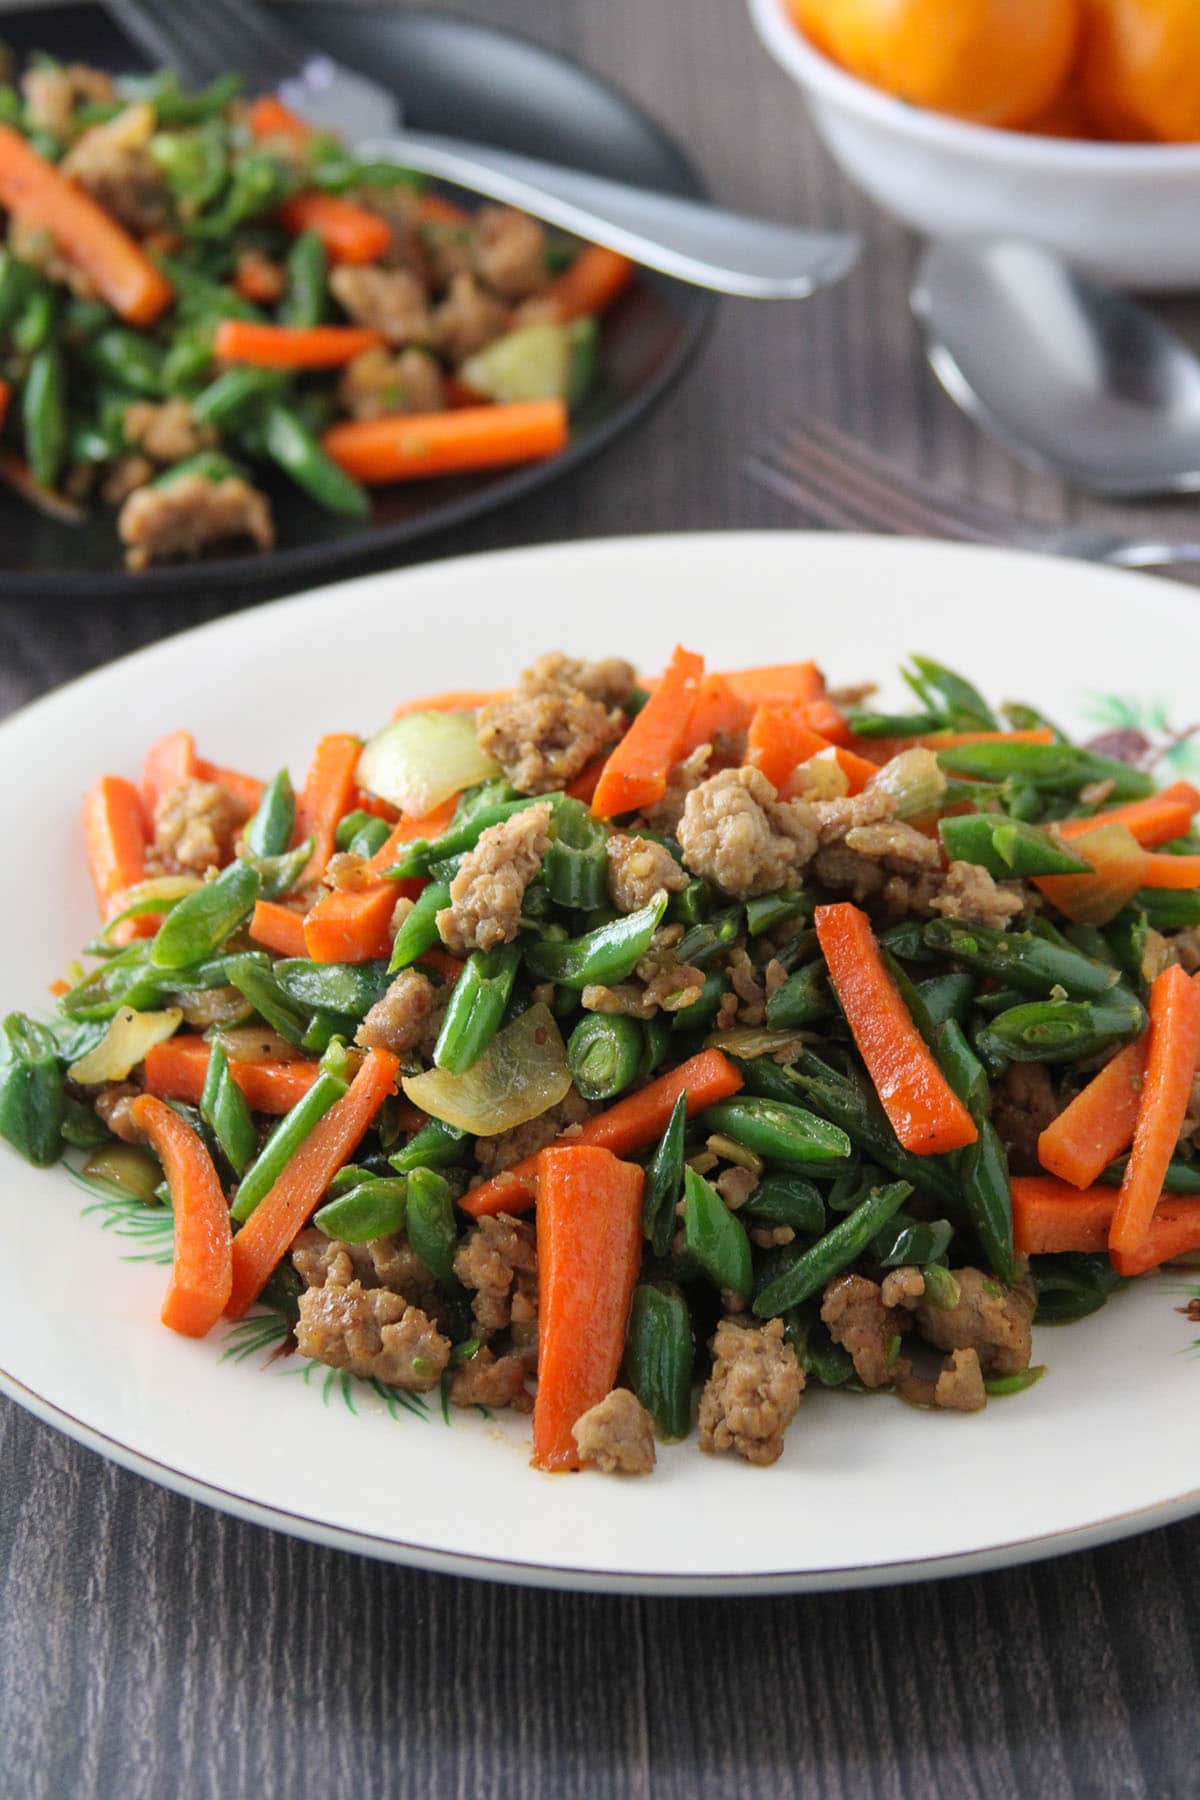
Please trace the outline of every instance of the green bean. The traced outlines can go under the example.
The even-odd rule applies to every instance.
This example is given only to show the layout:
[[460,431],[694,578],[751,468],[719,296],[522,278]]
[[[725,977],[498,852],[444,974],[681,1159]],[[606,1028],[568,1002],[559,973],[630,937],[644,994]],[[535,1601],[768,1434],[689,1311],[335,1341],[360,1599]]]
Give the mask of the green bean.
[[430,882],[421,893],[397,931],[388,968],[389,975],[393,975],[416,961],[439,941],[436,919],[437,913],[450,905],[451,898],[449,884]]
[[985,1390],[989,1397],[1002,1397],[1026,1391],[1038,1382],[1046,1372],[1045,1365],[1034,1365],[1008,1375],[985,1378],[984,1384]]
[[1071,1062],[1132,1039],[1145,1029],[1147,1013],[1136,997],[1123,988],[1105,1000],[1029,1002],[1001,1013],[976,1035],[976,1048],[1010,1061]]
[[556,813],[554,837],[542,860],[541,878],[555,903],[568,910],[593,910],[608,904],[608,885],[607,832],[579,801],[567,798],[560,805]]
[[300,1047],[312,1053],[323,1056],[334,1048],[339,1041],[344,1043],[353,1037],[358,1021],[351,1015],[322,1010],[317,1010],[310,1015],[300,1040]]
[[253,952],[234,957],[228,968],[229,983],[241,992],[267,1024],[293,1045],[303,1046],[310,1022],[307,1012],[295,1006],[287,999],[275,978],[268,958],[261,953]]
[[455,1074],[463,1074],[477,1062],[496,1035],[511,997],[521,952],[516,945],[506,945],[490,952],[474,951],[468,956],[462,973],[454,986],[434,1050],[434,1064]]
[[313,1223],[330,1238],[353,1244],[390,1236],[404,1229],[407,1211],[406,1202],[408,1182],[400,1176],[363,1179],[330,1200],[315,1213]]
[[[647,1081],[666,1059],[671,1045],[671,1025],[667,1017],[660,1012],[644,1023],[642,1034],[642,1049],[637,1078],[639,1083]],[[571,990],[562,990],[572,999]]]
[[997,730],[1000,723],[984,698],[973,685],[953,671],[929,658],[913,656],[911,668],[902,669],[903,678],[924,707],[935,713],[941,725],[954,731]]
[[124,99],[146,99],[153,105],[159,124],[168,127],[177,127],[200,122],[222,112],[241,91],[243,80],[240,74],[228,73],[217,77],[206,87],[188,92],[182,90],[173,71],[163,70],[147,76],[126,76],[119,85]]
[[244,1223],[273,1186],[295,1153],[330,1107],[347,1092],[348,1083],[324,1069],[307,1093],[280,1121],[238,1187],[230,1212],[234,1222]]
[[842,1214],[852,1212],[873,1188],[882,1184],[884,1171],[870,1162],[857,1160],[841,1168],[836,1175],[826,1197],[828,1209],[832,1212]]
[[718,1132],[771,1161],[793,1166],[850,1156],[851,1142],[843,1130],[796,1103],[783,1103],[761,1097],[729,1099],[707,1109],[701,1121],[708,1130]]
[[966,964],[970,968],[1005,984],[1039,996],[1048,996],[1058,987],[1076,998],[1102,998],[1110,995],[1120,979],[1114,967],[1087,957],[1069,945],[1052,943],[1030,931],[1004,933],[993,929],[946,920],[934,920],[924,927],[924,941],[931,950]]
[[1063,934],[1069,944],[1094,960],[1107,963],[1114,967],[1119,966],[1108,941],[1103,933],[1095,926],[1074,923],[1067,926]]
[[264,423],[263,446],[266,454],[322,508],[343,516],[361,518],[369,515],[371,503],[366,489],[331,460],[295,412],[278,403],[269,408]]
[[913,1155],[900,1144],[874,1092],[860,1078],[847,1079],[809,1051],[800,1057],[790,1078],[794,1083],[794,1091],[824,1118],[831,1119],[842,1128],[854,1145],[883,1169],[918,1190],[951,1207],[957,1196],[957,1184],[940,1159]]
[[864,709],[850,709],[846,715],[849,728],[855,735],[865,737],[914,737],[933,733],[941,728],[942,722],[940,715],[929,710],[907,714],[893,714]]
[[787,973],[791,973],[810,962],[822,962],[817,935],[813,929],[805,929],[797,932],[783,943],[775,947],[772,952],[772,960],[776,960]]
[[639,1075],[644,1044],[642,1028],[637,1020],[626,1016],[589,1013],[575,1027],[568,1042],[568,1064],[577,1089],[585,1100],[598,1101],[614,1098],[634,1083]]
[[185,480],[195,477],[200,477],[215,484],[240,476],[242,472],[238,465],[223,453],[215,450],[204,450],[166,469],[154,479],[151,485],[159,491],[169,491]]
[[913,1190],[909,1183],[902,1181],[872,1190],[859,1206],[810,1247],[802,1251],[754,1297],[753,1310],[757,1316],[769,1318],[784,1313],[823,1289],[829,1281],[861,1256]]
[[113,955],[100,967],[92,970],[59,1000],[59,1008],[71,1018],[87,1022],[110,1019],[122,1004],[137,1010],[151,1010],[160,1005],[166,988],[166,977],[151,968],[149,962],[150,940],[138,940]]
[[262,887],[261,897],[265,900],[274,901],[284,896],[295,886],[310,862],[313,850],[313,839],[310,837],[293,849],[275,856],[242,858],[259,874]]
[[258,1150],[258,1138],[247,1102],[232,1077],[225,1046],[217,1039],[210,1045],[209,1060],[199,1108],[202,1119],[211,1131],[234,1174],[241,1178]]
[[215,321],[224,318],[237,318],[245,321],[264,322],[265,316],[259,308],[244,299],[232,288],[211,279],[181,259],[158,253],[151,257],[171,283],[175,293],[175,315],[185,323],[209,326]]
[[667,1441],[684,1439],[690,1428],[691,1391],[694,1348],[689,1310],[681,1291],[673,1284],[640,1283],[633,1293],[626,1338],[625,1373],[633,1392],[652,1417],[659,1434]]
[[650,1241],[655,1254],[662,1258],[667,1254],[675,1230],[675,1210],[684,1180],[684,1146],[687,1116],[687,1094],[682,1092],[674,1103],[668,1124],[647,1166],[643,1205],[643,1233]]
[[996,878],[1088,873],[1091,865],[1057,843],[1047,831],[1000,814],[977,813],[940,819],[938,828],[948,859],[981,866]]
[[300,1008],[341,1013],[350,1019],[359,1020],[386,994],[389,984],[386,962],[380,959],[354,963],[319,963],[303,958],[277,959],[271,972],[286,998]]
[[550,793],[478,806],[462,819],[456,818],[445,833],[435,840],[418,839],[407,845],[403,857],[385,873],[392,878],[422,877],[428,874],[431,864],[461,855],[475,848],[484,831],[530,806],[548,804],[556,811],[566,797],[560,793]]
[[392,827],[383,819],[369,814],[366,819],[355,833],[347,847],[351,854],[368,859],[373,858],[383,847],[391,835]]
[[1054,741],[1060,744],[1069,744],[1070,740],[1064,732],[1041,712],[1028,704],[1010,702],[1002,705],[1001,711],[1007,724],[1014,730],[1026,730],[1049,729],[1053,733]]
[[152,942],[149,959],[157,968],[175,970],[196,963],[215,952],[249,918],[262,892],[262,880],[256,868],[241,860],[228,865],[217,877],[189,894],[168,914]]
[[295,797],[288,770],[281,769],[263,791],[258,807],[243,829],[242,837],[248,852],[255,857],[274,857],[287,851],[295,824]]
[[770,996],[766,1004],[766,1019],[769,1026],[779,1029],[799,1029],[835,1015],[837,1008],[824,963],[814,962],[801,968]]
[[1186,929],[1200,925],[1200,890],[1165,890],[1145,888],[1136,892],[1132,905],[1144,914],[1150,927],[1161,932]]
[[68,1094],[65,1098],[65,1105],[61,1133],[63,1143],[75,1148],[93,1150],[112,1142],[108,1128],[95,1112],[92,1107]]
[[186,217],[214,201],[225,184],[229,173],[229,146],[227,133],[219,122],[211,122],[200,129],[184,132],[157,132],[150,141],[149,152],[174,194],[181,201],[180,211]]
[[714,1023],[727,990],[728,980],[725,970],[710,970],[705,975],[703,988],[691,1004],[678,1010],[670,1016],[669,1030],[674,1033],[705,1031]]
[[457,1245],[457,1233],[450,1187],[443,1177],[427,1166],[412,1171],[407,1178],[408,1190],[406,1229],[411,1247],[443,1286],[458,1288],[453,1266]]
[[251,367],[232,367],[220,373],[190,401],[193,417],[200,423],[224,429],[235,429],[266,402],[279,398],[287,385],[288,377],[286,373],[276,370]]
[[243,152],[233,164],[230,180],[219,207],[191,220],[190,227],[192,238],[220,242],[229,239],[237,227],[252,219],[272,211],[294,192],[300,175],[279,158],[263,152]]
[[[785,1337],[790,1336],[802,1368],[807,1376],[812,1376],[822,1387],[834,1389],[842,1386],[854,1376],[853,1360],[843,1346],[835,1344],[828,1329],[817,1316],[806,1321],[802,1330],[795,1326],[785,1328]],[[804,1309],[791,1309],[788,1319],[794,1319]]]
[[67,446],[66,383],[64,364],[59,350],[53,345],[46,345],[32,357],[23,392],[23,422],[26,457],[35,480],[44,488],[54,489],[62,469]]
[[[1176,1157],[1169,1161],[1163,1183],[1163,1192],[1170,1194],[1200,1194],[1200,1165]],[[1102,1185],[1120,1187],[1129,1155],[1125,1154],[1109,1165],[1097,1179]]]
[[454,1164],[464,1155],[462,1147],[468,1136],[465,1132],[441,1120],[430,1118],[409,1140],[403,1149],[392,1154],[388,1159],[392,1168],[405,1174],[422,1167],[438,1168]]
[[938,753],[939,766],[950,772],[986,780],[1014,780],[1044,793],[1073,795],[1092,783],[1112,781],[1111,796],[1116,802],[1147,797],[1155,790],[1152,775],[1104,755],[1068,745],[1045,745],[1020,742],[955,745]]
[[939,961],[939,954],[932,950],[926,941],[923,925],[916,919],[907,919],[878,933],[878,941],[883,948],[902,961],[923,964],[933,964]]
[[[990,1117],[990,1097],[986,1074],[958,1022],[950,1019],[938,1031],[934,1044],[935,1054],[949,1084],[968,1111],[979,1133],[976,1142],[957,1153],[956,1160],[964,1209],[994,1272],[1006,1284],[1013,1280],[1014,1262],[1011,1190],[1006,1152]],[[922,1262],[938,1261],[945,1251],[913,1258]]]
[[288,291],[280,309],[280,321],[294,328],[308,329],[321,324],[328,314],[328,258],[323,241],[315,231],[304,231],[296,238],[289,249],[287,260]]
[[143,334],[115,325],[96,333],[81,349],[81,357],[99,377],[133,393],[151,398],[159,398],[163,392],[163,349],[157,342]]
[[775,1171],[765,1175],[740,1211],[745,1215],[770,1224],[787,1226],[804,1235],[814,1235],[823,1231],[825,1226],[825,1204],[819,1191],[811,1182],[791,1172]]
[[58,297],[49,285],[33,277],[19,314],[11,328],[12,345],[23,356],[34,356],[53,342],[58,316]]
[[1109,955],[1129,984],[1141,999],[1145,999],[1148,989],[1147,954],[1150,928],[1146,915],[1134,905],[1125,907],[1105,929],[1102,935]]
[[1020,989],[1009,987],[996,987],[986,992],[977,993],[974,1000],[974,1010],[986,1017],[995,1016],[1025,1002],[1028,997]]
[[734,1296],[744,1304],[754,1287],[751,1247],[746,1231],[715,1189],[689,1166],[684,1167],[684,1240],[687,1251],[715,1287]]
[[744,915],[741,908],[732,908],[717,914],[687,931],[674,950],[679,962],[703,969],[735,944],[742,932]]
[[511,805],[514,801],[523,805],[536,804],[536,797],[522,798],[505,778],[494,778],[475,785],[464,792],[457,802],[449,828],[451,832],[487,812],[491,823],[490,808]]
[[66,1117],[65,1090],[55,1040],[49,1029],[20,1013],[11,1012],[0,1027],[0,1133],[17,1152],[37,1167],[54,1164],[61,1154],[63,1125]]
[[976,991],[976,980],[968,973],[949,972],[942,975],[933,976],[917,983],[916,988],[926,1015],[934,1031],[952,1017],[962,1026],[968,1016]]
[[959,1282],[941,1262],[927,1262],[921,1268],[924,1284],[923,1302],[940,1310],[952,1310],[959,1305],[961,1298],[961,1287]]
[[938,1263],[946,1254],[954,1235],[954,1227],[945,1218],[931,1221],[918,1220],[902,1210],[892,1216],[871,1242],[870,1252],[881,1268],[888,1269],[896,1267]]
[[593,985],[614,986],[627,978],[648,950],[666,909],[667,893],[661,890],[647,906],[566,942],[543,941],[529,945],[525,959],[530,974],[536,981],[549,981],[577,990]]
[[1033,1266],[1038,1298],[1035,1319],[1040,1326],[1072,1323],[1099,1311],[1114,1292],[1125,1283],[1112,1267],[1107,1254],[1069,1254],[1036,1257]]
[[701,922],[711,914],[715,900],[715,890],[704,879],[691,879],[684,888],[671,894],[667,916],[671,922],[690,927]]
[[812,899],[800,889],[752,897],[744,904],[747,929],[752,938],[778,926],[798,918],[808,917],[812,910]]
[[10,249],[4,248],[0,250],[0,332],[8,330],[20,314],[36,276],[29,266],[19,260]]

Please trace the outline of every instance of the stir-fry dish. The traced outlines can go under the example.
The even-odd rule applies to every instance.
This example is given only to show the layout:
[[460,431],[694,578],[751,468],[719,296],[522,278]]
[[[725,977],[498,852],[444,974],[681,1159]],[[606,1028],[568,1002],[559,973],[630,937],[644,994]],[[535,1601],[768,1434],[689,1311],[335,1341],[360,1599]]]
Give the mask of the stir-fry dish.
[[1126,1281],[1200,1248],[1200,1110],[1192,1089],[1200,1043],[1200,792],[1067,738],[1025,705],[995,712],[970,682],[921,656],[905,671],[918,711],[873,711],[868,687],[832,693],[812,662],[715,674],[682,648],[656,680],[627,663],[543,655],[509,692],[444,694],[405,704],[376,735],[322,737],[298,793],[283,770],[267,781],[205,761],[184,729],[152,746],[138,782],[107,774],[86,795],[83,836],[104,925],[56,988],[58,1013],[48,1024],[10,1013],[0,1035],[0,1133],[37,1165],[86,1150],[85,1175],[173,1213],[174,1257],[162,1322],[195,1337],[259,1304],[285,1315],[294,1353],[392,1389],[442,1389],[448,1405],[531,1410],[535,1466],[648,1472],[657,1440],[698,1433],[701,1450],[774,1463],[807,1386],[891,1391],[918,1406],[972,1412],[1032,1384],[1031,1327],[1092,1314]]
[[71,521],[94,499],[111,508],[132,569],[239,541],[267,551],[276,537],[270,498],[256,483],[263,468],[279,470],[321,508],[353,518],[370,514],[369,487],[548,458],[567,445],[570,414],[596,372],[596,318],[627,286],[633,267],[623,256],[550,233],[526,213],[486,204],[470,214],[398,166],[355,158],[335,137],[315,132],[271,96],[244,103],[236,75],[189,94],[168,74],[115,79],[103,70],[36,59],[16,85],[0,86],[0,205],[8,224],[0,261],[0,478],[31,503]]

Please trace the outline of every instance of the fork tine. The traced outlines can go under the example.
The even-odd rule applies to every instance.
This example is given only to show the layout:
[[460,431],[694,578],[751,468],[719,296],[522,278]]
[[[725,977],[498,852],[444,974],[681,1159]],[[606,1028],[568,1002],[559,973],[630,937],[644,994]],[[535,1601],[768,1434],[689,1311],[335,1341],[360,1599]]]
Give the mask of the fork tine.
[[806,421],[804,432],[808,439],[857,471],[871,474],[890,491],[902,492],[925,509],[947,518],[952,528],[965,524],[974,524],[978,535],[990,538],[1003,534],[1007,521],[999,509],[977,500],[958,489],[948,489],[927,483],[897,465],[869,446],[854,439],[825,420]]
[[303,38],[270,14],[255,0],[206,0],[203,17],[206,23],[218,15],[222,16],[227,36],[240,47],[239,54],[246,60],[252,59],[257,74],[267,84],[276,85],[300,73],[317,52]]
[[215,61],[217,53],[211,40],[207,43],[193,30],[194,18],[184,8],[176,9],[153,0],[108,0],[108,9],[130,39],[155,63],[174,68],[186,82],[205,82],[219,71]]
[[246,0],[207,0],[202,13],[178,0],[107,0],[108,8],[128,34],[151,59],[174,68],[188,83],[204,83],[234,67],[245,70],[253,85],[271,87],[299,73],[310,56],[303,41],[265,16],[260,8]]
[[878,510],[863,503],[848,488],[823,484],[811,468],[784,468],[767,458],[752,455],[744,462],[748,472],[768,488],[795,506],[809,518],[831,528],[859,531],[877,532],[891,530],[890,524],[880,519]]
[[959,521],[952,513],[920,493],[875,476],[872,470],[863,466],[851,452],[834,455],[796,432],[774,440],[774,460],[785,475],[794,475],[802,469],[806,485],[824,493],[841,496],[853,494],[858,511],[877,527],[911,535],[969,537],[977,535],[970,524]]

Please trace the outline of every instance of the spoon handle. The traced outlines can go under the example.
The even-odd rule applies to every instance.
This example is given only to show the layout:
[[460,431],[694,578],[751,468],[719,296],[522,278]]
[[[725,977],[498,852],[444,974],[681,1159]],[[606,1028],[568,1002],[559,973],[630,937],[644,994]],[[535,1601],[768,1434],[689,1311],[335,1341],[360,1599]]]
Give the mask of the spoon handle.
[[853,235],[788,226],[508,152],[439,135],[409,132],[363,144],[359,153],[391,161],[477,191],[628,256],[642,264],[693,285],[748,298],[802,298],[842,278],[856,262],[861,242]]

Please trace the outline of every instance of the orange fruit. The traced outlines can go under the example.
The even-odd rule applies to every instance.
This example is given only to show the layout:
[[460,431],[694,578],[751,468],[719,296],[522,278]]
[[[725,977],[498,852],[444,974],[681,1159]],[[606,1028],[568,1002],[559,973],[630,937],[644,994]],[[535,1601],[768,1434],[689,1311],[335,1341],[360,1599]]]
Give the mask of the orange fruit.
[[857,76],[913,104],[994,126],[1022,126],[1046,111],[1065,84],[1077,51],[1081,0],[824,0],[806,0],[805,10],[817,16],[834,57]]
[[1085,102],[1095,122],[1104,133],[1113,137],[1184,142],[1200,140],[1200,4],[1195,0],[1085,0],[1081,80]]

